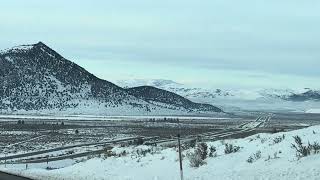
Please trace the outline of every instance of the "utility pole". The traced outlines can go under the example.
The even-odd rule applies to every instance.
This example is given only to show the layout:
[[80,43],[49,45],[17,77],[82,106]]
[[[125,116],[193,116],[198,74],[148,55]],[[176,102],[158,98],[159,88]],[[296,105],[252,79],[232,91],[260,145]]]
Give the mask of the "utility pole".
[[180,137],[180,133],[181,135],[180,128],[180,122],[178,118],[178,145],[179,155],[180,169],[180,176],[181,180],[185,179],[183,177],[183,173],[182,158],[181,148]]
[[5,153],[5,169],[6,167],[7,161],[6,163],[7,159],[6,161],[7,153]]
[[49,169],[49,164],[48,166],[49,160],[49,155],[46,156],[47,169]]

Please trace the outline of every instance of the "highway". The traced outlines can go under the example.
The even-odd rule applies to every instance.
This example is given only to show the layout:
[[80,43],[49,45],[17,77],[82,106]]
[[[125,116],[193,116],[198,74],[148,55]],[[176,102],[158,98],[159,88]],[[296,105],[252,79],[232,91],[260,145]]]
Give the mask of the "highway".
[[32,179],[20,176],[15,175],[0,171],[0,180],[32,180]]
[[[221,130],[217,132],[212,132],[200,134],[192,136],[188,136],[183,138],[181,138],[181,143],[185,143],[189,142],[198,138],[214,140],[217,140],[224,139],[231,136],[238,135],[251,132],[256,130],[256,128],[237,129],[233,129],[229,128],[227,129]],[[146,145],[152,145],[169,146],[173,146],[177,144],[177,140],[175,139],[159,139],[159,140],[151,142],[147,142]]]
[[[149,140],[151,138],[141,137],[135,137],[131,138],[128,138],[113,140],[99,142],[93,143],[88,143],[75,145],[59,147],[40,151],[33,152],[21,154],[13,155],[12,156],[0,157],[0,161],[16,159],[21,158],[27,157],[44,154],[52,152],[58,151],[75,148],[78,147],[82,147],[96,145],[105,145],[114,143],[118,143],[123,142],[135,140],[140,138]],[[150,137],[153,138],[159,138],[157,137]]]
[[268,122],[269,122],[274,115],[272,114],[265,114],[260,116],[255,120],[241,124],[239,127],[240,128],[254,128],[265,127]]

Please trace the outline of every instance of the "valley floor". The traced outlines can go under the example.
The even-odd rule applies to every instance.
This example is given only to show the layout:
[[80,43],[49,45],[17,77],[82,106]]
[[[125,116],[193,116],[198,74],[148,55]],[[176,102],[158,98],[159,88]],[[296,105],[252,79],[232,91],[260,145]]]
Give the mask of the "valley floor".
[[[320,142],[320,126],[313,126],[308,128],[288,132],[272,134],[258,134],[242,139],[222,140],[211,142],[206,142],[209,148],[213,145],[217,150],[213,157],[207,157],[205,160],[206,163],[198,168],[190,167],[189,157],[185,156],[183,161],[184,165],[184,174],[185,180],[197,180],[228,179],[232,180],[241,179],[263,180],[280,179],[320,179],[320,154],[312,154],[306,157],[297,158],[296,151],[291,145],[295,143],[294,136],[300,136],[304,145],[316,142]],[[13,166],[5,168],[4,165],[0,165],[0,170],[14,173],[37,179],[59,180],[66,179],[88,180],[95,179],[128,180],[179,180],[179,166],[177,149],[160,147],[148,146],[142,146],[116,147],[104,155],[97,157],[59,169],[49,170],[35,167],[25,170],[25,166]],[[232,144],[240,147],[240,151],[233,153],[225,154],[225,144]],[[193,148],[186,148],[183,152],[184,156],[189,152],[193,152]],[[253,158],[251,163],[247,162],[250,156]],[[261,157],[258,155],[261,151]]]

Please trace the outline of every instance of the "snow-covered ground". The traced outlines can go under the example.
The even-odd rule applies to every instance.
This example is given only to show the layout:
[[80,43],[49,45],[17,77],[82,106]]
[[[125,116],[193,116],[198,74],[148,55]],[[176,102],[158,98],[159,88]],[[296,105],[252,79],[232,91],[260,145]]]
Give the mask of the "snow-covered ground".
[[[184,157],[184,175],[186,180],[190,180],[233,179],[271,179],[320,179],[320,154],[313,154],[309,156],[298,159],[296,156],[296,151],[292,147],[294,140],[293,136],[299,135],[304,144],[318,142],[320,142],[320,126],[314,126],[308,128],[284,133],[270,134],[259,134],[242,139],[227,140],[211,142],[207,142],[208,146],[213,146],[217,149],[215,157],[209,157],[205,160],[206,164],[198,168],[190,167],[188,158]],[[129,180],[179,180],[179,171],[178,154],[176,148],[166,148],[143,146],[117,147],[112,150],[116,154],[121,154],[126,151],[125,155],[108,157],[106,158],[98,157],[62,168],[49,171],[40,166],[30,165],[28,170],[25,170],[25,166],[8,166],[4,169],[4,165],[0,165],[0,170],[7,171],[31,177],[37,179],[75,179],[79,180],[96,179]],[[224,150],[226,142],[241,147],[239,152],[229,154],[225,154]],[[248,158],[261,150],[261,158],[255,160],[251,163],[247,162]],[[150,149],[148,153],[144,156],[141,151]],[[194,150],[188,149],[183,152],[184,155]]]
[[320,114],[320,109],[310,109],[306,111],[306,113],[319,114]]

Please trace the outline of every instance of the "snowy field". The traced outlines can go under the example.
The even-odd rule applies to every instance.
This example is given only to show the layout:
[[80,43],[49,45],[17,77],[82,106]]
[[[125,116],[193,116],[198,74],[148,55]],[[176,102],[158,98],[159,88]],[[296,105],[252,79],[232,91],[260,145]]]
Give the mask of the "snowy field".
[[[314,126],[319,124],[319,115],[313,114],[278,114],[254,112],[232,118],[187,117],[179,116],[172,117],[148,116],[109,117],[101,116],[71,116],[63,117],[56,116],[6,115],[0,116],[0,151],[0,170],[16,173],[37,179],[120,179],[130,180],[165,179],[171,180],[179,179],[176,139],[177,132],[180,131],[182,136],[185,174],[185,179],[207,180],[213,177],[217,179],[272,179],[298,172],[300,166],[308,166],[303,163],[310,157],[297,159],[291,145],[294,141],[293,136],[299,134],[302,138],[304,143],[318,141],[317,135],[320,130],[320,126]],[[203,165],[197,168],[190,166],[190,154],[195,151],[190,141],[197,139],[198,143],[204,142],[208,146],[207,150],[209,155],[214,146],[215,151],[203,161]],[[236,153],[226,154],[224,151],[226,144],[232,144],[240,149]],[[149,145],[137,146],[132,138],[136,140],[141,137],[146,138],[144,143]],[[291,130],[304,128],[311,125],[315,127],[295,131]],[[291,131],[275,134],[271,134],[280,131]],[[310,176],[315,177],[312,173],[317,173],[317,171],[312,171]],[[181,121],[179,126],[177,122],[178,117]],[[252,163],[247,162],[250,156]],[[269,174],[265,178],[262,174]],[[245,139],[234,139],[246,137]]]
[[310,109],[305,112],[307,113],[320,114],[320,109]]
[[[62,152],[53,152],[49,154],[40,154],[36,156],[31,156],[27,157],[30,161],[32,157],[36,159],[42,158],[46,155],[52,157],[61,156],[71,152],[76,153],[86,152],[92,150],[97,150],[103,148],[103,143],[98,146],[91,147],[86,144],[103,142],[121,138],[140,137],[138,136],[151,137],[160,136],[164,139],[169,139],[176,136],[178,126],[175,118],[169,117],[142,117],[128,117],[129,119],[124,120],[117,117],[118,120],[105,120],[87,119],[89,116],[84,119],[77,117],[77,119],[61,119],[57,117],[52,119],[50,116],[9,116],[3,115],[0,119],[0,159],[3,157],[36,152],[52,149],[77,145],[81,146],[81,148],[69,148]],[[195,135],[221,129],[225,127],[236,127],[238,119],[212,119],[196,117],[185,117],[188,119],[181,119],[182,134]],[[14,159],[13,162],[20,161],[24,159]]]
[[[294,136],[300,136],[304,146],[308,143],[320,142],[320,126],[311,127],[290,132],[270,134],[257,134],[243,139],[223,140],[211,142],[206,142],[208,149],[215,146],[216,150],[212,152],[212,157],[206,157],[202,166],[198,167],[191,167],[188,153],[193,152],[194,148],[184,148],[183,154],[184,174],[186,180],[237,179],[289,179],[320,179],[320,154],[312,153],[306,157],[298,157],[296,150],[291,146],[295,143]],[[178,154],[176,148],[170,148],[146,146],[142,146],[115,147],[109,152],[104,155],[71,165],[70,162],[66,162],[67,166],[59,169],[49,170],[44,169],[47,165],[31,166],[25,171],[25,166],[12,166],[5,168],[3,164],[0,166],[1,170],[10,172],[30,177],[36,179],[62,179],[73,179],[82,180],[101,179],[124,180],[179,180],[179,171]],[[239,151],[228,154],[225,154],[226,144],[231,144],[240,147]]]

